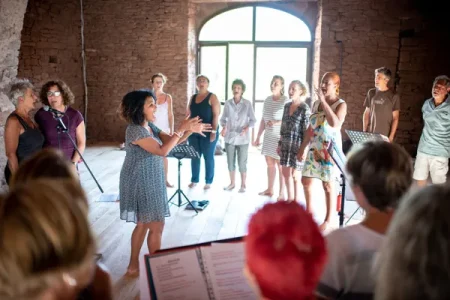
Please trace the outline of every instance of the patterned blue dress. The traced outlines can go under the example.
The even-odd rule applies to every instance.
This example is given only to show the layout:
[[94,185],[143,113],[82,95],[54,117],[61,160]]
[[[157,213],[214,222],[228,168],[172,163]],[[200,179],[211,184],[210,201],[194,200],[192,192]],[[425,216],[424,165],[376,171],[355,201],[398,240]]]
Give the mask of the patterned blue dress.
[[155,139],[158,143],[162,143],[158,136],[160,131],[154,124],[149,123],[152,133],[148,131],[143,127],[139,125],[129,124],[126,130],[125,146],[126,156],[121,170],[120,179],[120,218],[129,222],[140,223],[161,222],[170,215],[168,204],[167,191],[165,183],[164,168],[163,157],[152,154],[138,146],[131,143],[135,141],[144,138],[151,137]]

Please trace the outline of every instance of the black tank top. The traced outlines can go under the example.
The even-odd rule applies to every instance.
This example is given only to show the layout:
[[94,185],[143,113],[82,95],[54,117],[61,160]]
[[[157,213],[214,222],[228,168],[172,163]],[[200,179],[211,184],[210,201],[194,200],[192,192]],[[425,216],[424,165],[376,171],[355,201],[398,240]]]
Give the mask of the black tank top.
[[[16,154],[19,164],[26,158],[32,155],[42,149],[44,141],[44,137],[38,128],[33,128],[28,125],[19,115],[14,112],[9,115],[8,119],[11,117],[16,117],[24,129],[23,133],[19,135],[19,139]],[[8,184],[11,174],[8,165],[6,165],[5,172],[5,177]]]

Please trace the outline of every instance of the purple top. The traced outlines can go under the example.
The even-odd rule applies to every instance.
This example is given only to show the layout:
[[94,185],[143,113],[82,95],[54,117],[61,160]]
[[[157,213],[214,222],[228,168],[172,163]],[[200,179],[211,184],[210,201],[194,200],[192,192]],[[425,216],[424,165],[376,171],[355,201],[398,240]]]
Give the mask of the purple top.
[[[59,121],[55,119],[53,113],[46,111],[42,108],[37,111],[35,116],[35,120],[39,127],[45,138],[44,147],[53,147],[61,150],[69,160],[71,160],[75,151],[73,144],[65,133],[58,134],[57,128]],[[70,135],[76,144],[77,141],[76,136],[76,129],[84,120],[82,114],[78,111],[68,106],[64,116],[61,119],[67,128]]]

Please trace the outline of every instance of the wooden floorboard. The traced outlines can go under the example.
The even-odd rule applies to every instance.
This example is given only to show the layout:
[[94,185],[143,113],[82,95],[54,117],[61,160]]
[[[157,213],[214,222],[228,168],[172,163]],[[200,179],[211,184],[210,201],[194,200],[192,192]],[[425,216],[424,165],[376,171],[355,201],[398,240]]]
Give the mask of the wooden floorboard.
[[[187,187],[190,181],[190,161],[184,161],[181,168],[181,188],[191,200],[209,200],[210,204],[205,210],[196,215],[194,211],[188,211],[174,205],[170,206],[171,216],[167,218],[162,240],[162,247],[167,248],[241,236],[246,234],[248,221],[252,213],[267,202],[275,201],[276,197],[271,198],[258,196],[258,192],[262,191],[267,185],[265,163],[264,158],[255,151],[251,151],[248,162],[247,189],[246,193],[240,194],[237,187],[234,191],[224,191],[223,187],[229,184],[228,170],[226,164],[226,156],[216,156],[216,169],[214,183],[208,192],[203,190],[204,181],[192,190]],[[92,228],[97,237],[98,250],[103,254],[102,262],[106,265],[111,275],[114,285],[114,291],[115,299],[139,299],[139,287],[137,279],[130,279],[123,277],[129,261],[131,234],[134,228],[134,224],[120,220],[119,214],[120,206],[119,202],[97,202],[101,194],[99,189],[84,165],[80,165],[81,182],[89,198],[90,206],[90,212],[89,216]],[[126,152],[118,150],[118,145],[102,144],[87,147],[85,154],[85,159],[105,193],[118,193],[120,171]],[[313,204],[319,220],[323,218],[325,206],[323,196],[318,185],[318,195],[314,199]],[[177,160],[169,158],[169,178],[172,184],[176,184],[177,178]],[[347,202],[346,213],[351,214],[357,207],[354,202]],[[168,192],[169,197],[175,192],[176,188],[170,188]],[[146,242],[140,255],[147,253]],[[362,216],[358,213],[353,222],[357,222]],[[203,163],[200,178],[204,178]],[[174,203],[179,201],[175,196]]]

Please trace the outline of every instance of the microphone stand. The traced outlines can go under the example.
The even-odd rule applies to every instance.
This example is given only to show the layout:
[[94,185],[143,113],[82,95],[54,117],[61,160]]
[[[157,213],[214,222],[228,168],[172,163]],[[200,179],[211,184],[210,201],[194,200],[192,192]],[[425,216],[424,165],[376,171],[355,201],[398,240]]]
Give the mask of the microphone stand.
[[67,128],[62,120],[62,115],[54,114],[54,119],[56,119],[59,123],[56,128],[58,133],[58,138],[59,140],[59,136],[60,132],[61,132],[65,133],[70,140],[83,162],[87,169],[97,185],[102,194],[104,192],[102,188],[93,174],[88,165],[86,161],[80,152],[75,142],[70,135]]

